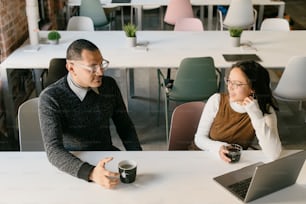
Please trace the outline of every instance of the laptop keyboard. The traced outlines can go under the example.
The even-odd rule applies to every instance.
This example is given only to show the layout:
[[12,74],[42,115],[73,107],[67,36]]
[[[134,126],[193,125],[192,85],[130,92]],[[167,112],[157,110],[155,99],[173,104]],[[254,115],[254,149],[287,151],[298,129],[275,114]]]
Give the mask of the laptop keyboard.
[[239,195],[240,197],[245,198],[248,188],[252,179],[252,177],[245,179],[236,183],[229,185],[228,188],[233,192]]

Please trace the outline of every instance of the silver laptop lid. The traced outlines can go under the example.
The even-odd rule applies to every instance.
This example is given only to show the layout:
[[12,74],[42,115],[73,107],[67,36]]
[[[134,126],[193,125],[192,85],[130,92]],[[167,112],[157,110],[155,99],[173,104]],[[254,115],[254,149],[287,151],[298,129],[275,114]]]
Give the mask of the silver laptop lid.
[[[214,180],[220,184],[232,193],[237,197],[245,202],[248,202],[269,194],[276,191],[291,185],[295,183],[306,158],[306,150],[300,151],[278,159],[278,160],[273,161],[265,164],[261,162],[236,170],[214,178]],[[228,187],[233,184],[248,178],[249,177],[253,177],[247,191],[246,197],[242,198],[237,194],[233,193]]]
[[301,151],[279,159],[256,167],[255,171],[244,201],[247,202],[269,194],[289,186],[295,183],[299,175],[300,171],[303,166],[306,156],[306,151]]

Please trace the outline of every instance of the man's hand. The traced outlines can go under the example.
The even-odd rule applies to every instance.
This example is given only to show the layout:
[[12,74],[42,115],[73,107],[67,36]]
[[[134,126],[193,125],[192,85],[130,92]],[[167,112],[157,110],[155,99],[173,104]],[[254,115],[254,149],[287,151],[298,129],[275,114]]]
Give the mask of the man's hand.
[[99,162],[95,168],[94,168],[89,177],[90,180],[106,188],[111,189],[115,187],[119,182],[119,173],[109,171],[105,169],[105,164],[112,160],[113,159],[111,156],[100,161]]

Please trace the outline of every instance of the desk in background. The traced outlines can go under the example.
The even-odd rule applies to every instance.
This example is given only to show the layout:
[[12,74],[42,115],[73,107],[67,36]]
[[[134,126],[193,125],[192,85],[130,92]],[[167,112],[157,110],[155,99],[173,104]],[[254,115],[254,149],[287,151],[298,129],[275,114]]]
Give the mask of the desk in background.
[[[222,54],[233,54],[253,53],[257,54],[262,60],[261,64],[267,68],[284,68],[291,57],[297,55],[304,55],[306,52],[306,40],[305,42],[306,31],[292,31],[288,32],[264,31],[244,31],[242,35],[242,42],[251,41],[255,50],[245,50],[238,47],[231,47],[230,40],[228,31],[181,32],[169,31],[138,31],[138,42],[149,41],[148,49],[127,47],[125,36],[123,31],[99,31],[93,32],[73,31],[60,31],[62,37],[59,45],[41,44],[39,51],[29,52],[27,46],[22,47],[13,52],[1,65],[1,76],[3,85],[2,87],[7,116],[7,120],[9,131],[9,137],[14,137],[18,142],[17,126],[15,116],[16,111],[12,97],[12,91],[8,79],[9,74],[15,69],[31,69],[35,70],[48,69],[49,61],[53,58],[65,58],[67,48],[72,41],[81,38],[85,38],[96,44],[100,49],[104,57],[110,61],[110,68],[119,68],[127,71],[131,68],[142,69],[178,67],[182,59],[186,57],[192,57],[209,56],[213,57],[216,66],[224,70],[230,67],[232,63],[224,60]],[[124,72],[125,88],[121,90],[127,104],[128,88],[128,73]],[[39,32],[40,38],[46,38],[48,32]]]
[[[60,171],[50,164],[46,156],[45,152],[0,152],[0,159],[1,167],[0,174],[0,181],[1,203],[18,204],[24,203],[39,204],[54,204],[65,203],[82,204],[86,203],[95,204],[105,203],[118,204],[128,204],[133,203],[142,204],[173,203],[177,204],[198,203],[217,203],[238,204],[242,202],[213,180],[213,177],[235,170],[266,159],[261,151],[243,151],[240,162],[235,164],[229,164],[222,161],[214,154],[208,152],[198,151],[156,151],[130,152],[123,151],[119,152],[76,152],[75,154],[82,159],[94,165],[101,159],[108,156],[113,156],[115,159],[106,165],[109,170],[117,171],[117,166],[119,161],[127,159],[134,159],[138,164],[136,181],[131,184],[124,184],[120,183],[115,189],[111,190],[105,189],[93,183],[85,182],[84,180],[78,179]],[[252,203],[260,204],[277,203],[304,204],[306,199],[306,165],[304,165],[296,184],[284,189],[256,200]],[[288,151],[283,153],[285,155],[291,153]]]
[[[112,0],[100,0],[101,5],[110,6],[108,5],[117,6],[133,6],[136,8],[137,22],[139,22],[138,27],[139,30],[142,30],[142,6],[147,5],[156,5],[167,6],[169,0],[133,0],[129,3],[111,3]],[[204,18],[204,6],[208,6],[208,27],[204,29],[212,30],[213,12],[213,6],[221,5],[228,6],[232,0],[190,0],[191,4],[195,6],[200,6],[200,18],[203,22]],[[264,6],[274,6],[278,7],[278,17],[283,19],[285,8],[285,1],[265,0],[252,0],[253,5],[259,5],[258,22],[258,27],[259,27],[263,19],[264,10]],[[72,6],[79,6],[82,0],[67,0],[67,19],[69,19],[71,14],[70,13]]]

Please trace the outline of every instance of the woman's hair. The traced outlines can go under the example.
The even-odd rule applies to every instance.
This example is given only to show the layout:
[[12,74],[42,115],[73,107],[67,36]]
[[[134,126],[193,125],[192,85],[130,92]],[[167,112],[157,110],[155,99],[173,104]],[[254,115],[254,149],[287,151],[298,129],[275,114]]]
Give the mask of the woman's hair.
[[82,60],[82,51],[84,50],[95,51],[99,50],[97,46],[91,42],[87,40],[83,39],[78,39],[71,43],[68,48],[66,54],[66,59],[69,60]]
[[263,114],[268,113],[266,114],[270,114],[269,109],[271,105],[275,110],[279,110],[279,108],[277,102],[273,96],[272,93],[270,86],[270,77],[268,72],[263,66],[258,63],[254,61],[242,61],[236,63],[232,65],[231,69],[235,68],[239,68],[246,76],[249,84],[251,88],[255,91],[255,97],[258,101],[259,107]]

